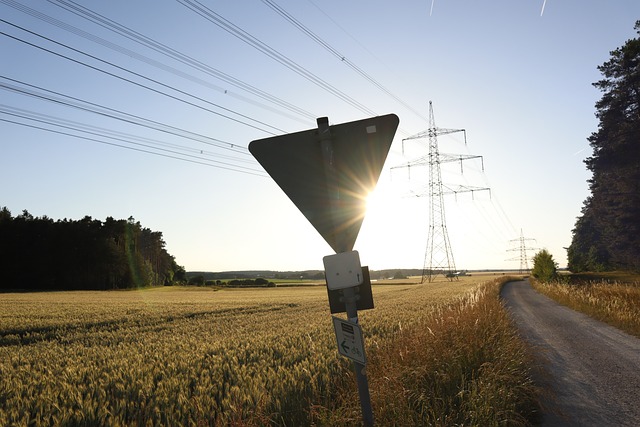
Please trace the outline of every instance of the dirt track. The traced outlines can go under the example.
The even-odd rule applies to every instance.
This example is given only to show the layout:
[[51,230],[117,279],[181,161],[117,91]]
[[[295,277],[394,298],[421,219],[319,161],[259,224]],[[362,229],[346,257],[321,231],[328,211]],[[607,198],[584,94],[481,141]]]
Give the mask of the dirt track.
[[533,290],[527,280],[506,284],[502,291],[502,296],[524,338],[533,346],[540,368],[535,374],[535,380],[541,388],[543,417],[542,426],[640,426],[640,340],[616,329],[558,304]]

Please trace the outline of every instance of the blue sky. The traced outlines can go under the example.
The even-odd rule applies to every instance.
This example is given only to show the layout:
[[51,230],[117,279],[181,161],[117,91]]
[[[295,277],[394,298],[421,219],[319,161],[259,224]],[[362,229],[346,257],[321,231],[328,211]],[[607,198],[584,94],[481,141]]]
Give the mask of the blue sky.
[[[399,128],[356,244],[362,263],[373,269],[423,267],[428,224],[428,197],[417,197],[427,182],[427,168],[390,169],[426,154],[426,141],[402,143],[402,139],[428,128],[428,102],[432,100],[437,127],[467,129],[467,146],[460,133],[438,138],[440,152],[483,155],[484,172],[478,159],[465,162],[462,175],[458,164],[443,165],[443,182],[490,188],[492,192],[446,196],[447,226],[457,269],[519,268],[517,240],[522,232],[531,247],[548,249],[560,266],[565,266],[571,230],[588,194],[588,173],[582,161],[592,153],[586,139],[597,127],[594,105],[601,95],[591,84],[602,77],[596,68],[609,58],[609,52],[636,35],[632,27],[640,15],[640,4],[635,0],[604,1],[546,0],[498,1],[271,1],[316,35],[334,54],[322,47],[260,0],[207,2],[181,1],[4,1],[0,2],[0,105],[0,203],[17,215],[24,209],[36,216],[77,219],[89,215],[97,219],[134,217],[147,227],[163,233],[169,252],[188,270],[272,269],[277,270],[322,269],[322,258],[333,251],[245,149],[252,140],[314,128],[316,117],[328,116],[332,125],[395,112],[400,118]],[[262,52],[275,52],[332,88],[322,88]],[[86,12],[129,31],[127,38],[84,18],[76,3]],[[213,16],[244,31],[260,47],[252,46],[214,23]],[[174,52],[174,58],[131,40],[142,36],[160,50]],[[387,90],[382,91],[347,65],[352,63]],[[111,117],[127,113],[126,122]],[[102,142],[69,136],[80,134]],[[132,124],[144,120],[149,127]]]

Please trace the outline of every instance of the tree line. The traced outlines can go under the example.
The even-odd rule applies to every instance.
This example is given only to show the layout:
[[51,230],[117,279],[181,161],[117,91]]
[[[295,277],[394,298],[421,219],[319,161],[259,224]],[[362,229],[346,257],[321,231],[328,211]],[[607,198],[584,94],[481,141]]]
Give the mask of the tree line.
[[[587,139],[593,149],[593,155],[585,160],[586,166],[593,173],[589,182],[590,196],[586,199],[573,231],[572,242],[568,249],[568,268],[574,272],[591,271],[622,270],[640,271],[640,38],[634,38],[610,53],[610,59],[598,68],[604,79],[592,84],[604,94],[596,104],[596,116],[599,120],[598,130]],[[640,36],[640,21],[636,21],[634,28]]]
[[83,289],[117,289],[159,285],[170,285],[177,281],[185,281],[185,271],[166,250],[162,234],[143,227],[133,217],[117,220],[109,216],[104,222],[87,216],[79,220],[54,220],[46,216],[35,217],[25,210],[15,217],[4,206],[0,211],[0,290]]

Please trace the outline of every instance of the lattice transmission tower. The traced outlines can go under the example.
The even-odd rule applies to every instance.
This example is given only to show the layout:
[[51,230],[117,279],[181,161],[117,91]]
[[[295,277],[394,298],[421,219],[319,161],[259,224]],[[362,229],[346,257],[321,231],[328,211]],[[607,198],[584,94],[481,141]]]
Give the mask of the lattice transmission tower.
[[519,256],[512,258],[508,259],[508,261],[520,261],[520,267],[519,274],[527,274],[529,271],[529,267],[528,262],[529,258],[528,251],[535,250],[537,249],[535,248],[525,246],[527,241],[535,241],[535,238],[525,238],[521,228],[521,233],[519,238],[510,240],[510,242],[519,242],[519,247],[508,249],[508,251],[519,251]]
[[[458,277],[452,250],[447,229],[445,212],[444,195],[468,192],[483,191],[490,191],[489,187],[474,187],[463,185],[458,185],[454,187],[443,184],[441,173],[441,163],[460,161],[462,172],[462,161],[478,158],[483,162],[482,156],[472,155],[439,153],[437,136],[460,132],[464,132],[464,140],[466,146],[466,131],[462,129],[452,129],[436,128],[432,104],[429,100],[429,128],[426,130],[407,138],[403,139],[403,148],[405,141],[417,139],[428,139],[428,154],[403,165],[392,167],[392,169],[407,168],[410,174],[410,168],[416,166],[428,166],[428,188],[427,193],[416,194],[419,197],[429,195],[429,224],[422,278],[422,283],[426,281],[430,282],[435,279],[438,275],[442,275],[452,280]],[[484,167],[482,162],[482,171]]]

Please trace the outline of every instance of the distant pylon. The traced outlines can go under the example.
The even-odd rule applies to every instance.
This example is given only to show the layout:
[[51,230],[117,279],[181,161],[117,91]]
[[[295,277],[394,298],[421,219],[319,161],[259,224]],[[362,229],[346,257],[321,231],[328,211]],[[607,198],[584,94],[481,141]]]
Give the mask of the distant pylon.
[[404,139],[403,141],[415,139],[428,138],[429,144],[429,151],[428,158],[422,157],[406,164],[394,167],[392,169],[400,168],[425,165],[429,165],[429,182],[428,186],[429,206],[429,225],[423,270],[422,283],[426,280],[430,282],[436,277],[441,274],[452,280],[457,278],[455,263],[447,229],[443,194],[456,194],[462,192],[471,192],[491,189],[484,187],[457,186],[455,189],[448,187],[443,191],[440,163],[460,161],[476,158],[483,158],[480,156],[439,154],[437,136],[459,132],[464,132],[466,145],[466,131],[462,129],[450,129],[436,128],[432,104],[429,100],[429,129]]
[[528,241],[536,241],[532,238],[525,238],[521,228],[521,234],[519,238],[510,240],[510,242],[518,242],[520,247],[516,248],[508,249],[508,251],[519,251],[519,256],[509,259],[511,261],[520,260],[520,267],[519,274],[527,274],[529,271],[528,258],[529,260],[528,251],[537,249],[532,247],[527,248],[526,243]]

